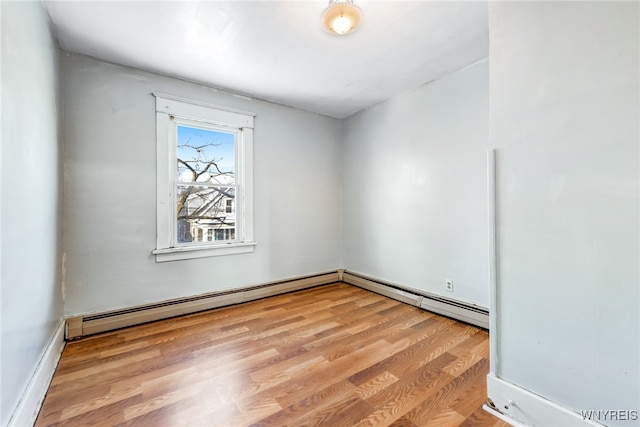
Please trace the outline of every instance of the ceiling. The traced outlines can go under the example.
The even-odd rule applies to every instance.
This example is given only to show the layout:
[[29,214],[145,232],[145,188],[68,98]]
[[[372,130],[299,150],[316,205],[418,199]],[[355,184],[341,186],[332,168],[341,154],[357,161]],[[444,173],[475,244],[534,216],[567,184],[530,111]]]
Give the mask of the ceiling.
[[364,22],[356,32],[345,36],[330,35],[320,28],[320,16],[329,1],[302,0],[292,1],[44,1],[61,48],[107,61],[172,76],[338,118],[343,118],[436,79],[488,56],[488,7],[485,1],[456,2],[452,1],[391,1],[355,0],[364,12]]

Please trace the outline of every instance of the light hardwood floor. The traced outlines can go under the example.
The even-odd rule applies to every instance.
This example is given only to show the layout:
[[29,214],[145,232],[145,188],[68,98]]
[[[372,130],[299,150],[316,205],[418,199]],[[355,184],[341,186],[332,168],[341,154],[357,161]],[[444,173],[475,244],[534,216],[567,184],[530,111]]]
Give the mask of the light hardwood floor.
[[67,344],[52,382],[36,425],[151,426],[372,426],[509,426],[481,409],[486,399],[485,377],[488,372],[488,334],[484,330],[448,319],[347,284],[338,283],[234,306],[114,331]]

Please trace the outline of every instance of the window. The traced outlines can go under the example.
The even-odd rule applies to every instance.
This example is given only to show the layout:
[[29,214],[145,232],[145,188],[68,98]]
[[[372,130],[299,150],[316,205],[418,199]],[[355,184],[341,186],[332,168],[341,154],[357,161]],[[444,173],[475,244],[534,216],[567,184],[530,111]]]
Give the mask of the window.
[[177,244],[182,245],[203,242],[204,230],[221,229],[235,229],[236,219],[229,207],[237,192],[235,159],[236,133],[219,128],[207,126],[198,123],[193,124],[174,118],[177,133],[176,140],[176,203],[177,225]]
[[230,110],[160,94],[154,94],[156,98],[157,150],[157,236],[156,249],[152,251],[158,262],[252,252],[254,248],[253,233],[252,172],[253,114]]

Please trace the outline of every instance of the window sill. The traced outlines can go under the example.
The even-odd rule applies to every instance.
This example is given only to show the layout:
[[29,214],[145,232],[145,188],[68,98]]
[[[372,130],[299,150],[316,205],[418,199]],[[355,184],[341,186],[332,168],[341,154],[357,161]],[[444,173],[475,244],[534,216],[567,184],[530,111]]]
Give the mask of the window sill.
[[257,242],[244,242],[240,243],[234,243],[219,245],[185,246],[181,247],[156,249],[152,250],[152,254],[156,256],[156,263],[190,259],[220,256],[255,252],[254,251]]

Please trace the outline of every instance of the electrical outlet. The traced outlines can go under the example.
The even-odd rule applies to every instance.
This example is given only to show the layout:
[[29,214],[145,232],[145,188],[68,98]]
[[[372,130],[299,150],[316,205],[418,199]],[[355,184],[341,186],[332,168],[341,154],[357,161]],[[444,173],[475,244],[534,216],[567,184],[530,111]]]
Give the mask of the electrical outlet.
[[445,284],[445,290],[450,291],[448,292],[453,292],[453,281],[450,279],[446,279]]

